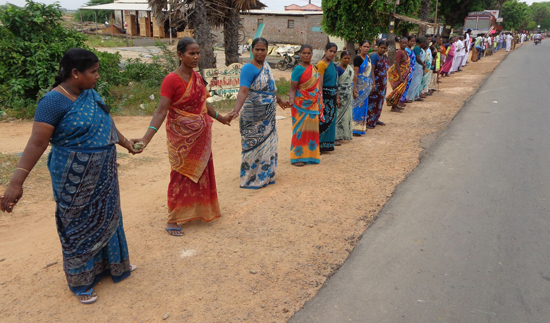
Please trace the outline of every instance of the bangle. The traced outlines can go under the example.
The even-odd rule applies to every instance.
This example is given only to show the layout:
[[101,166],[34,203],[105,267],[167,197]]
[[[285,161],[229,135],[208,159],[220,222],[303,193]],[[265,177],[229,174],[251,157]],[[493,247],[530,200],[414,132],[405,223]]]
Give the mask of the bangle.
[[14,169],[18,170],[22,170],[28,173],[30,173],[30,171],[26,169],[18,167]]
[[149,126],[148,129],[152,129],[156,131],[157,133],[158,131],[158,129],[152,126]]
[[216,115],[215,113],[215,118],[217,121],[218,117],[218,113],[219,112],[215,111]]

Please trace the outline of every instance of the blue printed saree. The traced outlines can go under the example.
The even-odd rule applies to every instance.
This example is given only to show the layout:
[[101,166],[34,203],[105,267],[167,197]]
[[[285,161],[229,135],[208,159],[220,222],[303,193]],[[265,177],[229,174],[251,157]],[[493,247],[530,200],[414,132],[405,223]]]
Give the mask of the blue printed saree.
[[241,188],[259,189],[275,182],[276,171],[278,156],[277,148],[278,142],[278,138],[276,126],[276,88],[273,75],[269,63],[265,62],[259,74],[251,84],[249,93],[244,103],[240,118],[240,127],[242,148],[241,161],[240,184]]
[[57,228],[62,247],[64,271],[71,291],[78,295],[93,287],[105,274],[111,275],[115,283],[131,275],[127,244],[123,228],[117,170],[115,142],[118,143],[118,135],[113,121],[109,114],[102,109],[104,105],[99,95],[93,90],[84,90],[55,128],[51,141],[52,148],[48,158],[48,168],[51,175],[54,198],[57,205],[55,214]]
[[357,83],[356,86],[358,90],[358,95],[354,102],[353,115],[353,135],[361,135],[366,134],[367,120],[368,116],[369,96],[371,92],[373,84],[372,73],[372,64],[369,57],[366,56],[358,71]]

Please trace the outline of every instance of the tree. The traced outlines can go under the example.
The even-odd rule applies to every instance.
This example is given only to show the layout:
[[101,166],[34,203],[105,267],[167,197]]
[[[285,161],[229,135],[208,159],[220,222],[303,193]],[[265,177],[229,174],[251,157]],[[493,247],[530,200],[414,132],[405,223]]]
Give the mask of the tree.
[[543,25],[544,22],[549,15],[549,9],[547,4],[545,3],[533,3],[530,8],[532,21],[533,20],[534,21],[536,25],[541,25],[541,28],[544,28]]
[[[97,18],[100,23],[104,20],[109,20],[113,11],[111,10],[83,10],[79,9],[73,18],[79,22],[82,16],[82,21],[90,21],[95,22]],[[94,6],[104,4],[113,3],[115,0],[90,0],[85,6]]]
[[502,7],[502,11],[503,23],[504,28],[508,30],[520,30],[526,28],[528,24],[529,13],[527,4],[523,2],[519,2],[516,0],[511,0],[504,3]]
[[[372,40],[379,34],[388,32],[389,18],[390,13],[393,12],[394,5],[385,0],[323,0],[322,5],[324,14],[322,23],[323,31],[330,35],[336,36],[344,39],[347,43],[347,49],[355,57],[355,44],[365,39]],[[397,12],[404,15],[410,15],[418,10],[420,4],[420,0],[402,0],[400,5],[397,8]],[[390,34],[389,38],[392,40],[394,36]]]
[[51,84],[54,76],[59,68],[58,64],[67,49],[78,47],[83,47],[85,36],[71,29],[67,29],[62,26],[62,13],[58,4],[46,5],[28,0],[23,8],[10,5],[0,12],[0,60],[0,105],[12,111],[15,116],[22,117],[28,117],[34,115],[34,106],[41,95]]

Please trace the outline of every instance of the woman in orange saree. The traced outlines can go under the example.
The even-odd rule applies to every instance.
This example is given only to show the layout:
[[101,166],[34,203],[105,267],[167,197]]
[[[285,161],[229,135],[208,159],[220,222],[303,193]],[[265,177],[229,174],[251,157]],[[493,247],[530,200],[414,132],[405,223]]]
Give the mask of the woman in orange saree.
[[399,40],[400,50],[396,52],[395,63],[388,71],[388,79],[392,86],[393,90],[387,97],[386,100],[387,104],[392,107],[391,112],[402,112],[402,108],[399,106],[400,100],[406,89],[408,77],[410,70],[410,62],[409,55],[403,50],[407,47],[408,41],[407,37],[403,37]]
[[300,51],[301,64],[294,68],[291,78],[291,85],[288,106],[292,106],[292,118],[291,163],[296,166],[303,166],[307,164],[320,164],[319,132],[319,118],[322,107],[320,100],[321,95],[318,87],[320,75],[311,63],[312,53],[312,47],[309,45],[303,45]]
[[161,87],[161,99],[145,136],[140,140],[147,145],[167,117],[166,127],[169,158],[171,166],[170,182],[168,189],[168,208],[169,214],[165,230],[172,236],[182,236],[180,224],[195,220],[201,220],[209,222],[221,216],[218,201],[211,146],[212,128],[213,118],[224,124],[230,124],[231,116],[221,116],[206,101],[208,94],[204,81],[200,74],[192,70],[199,65],[200,49],[194,38],[182,38],[178,43],[177,50],[181,63],[176,71],[166,76]]

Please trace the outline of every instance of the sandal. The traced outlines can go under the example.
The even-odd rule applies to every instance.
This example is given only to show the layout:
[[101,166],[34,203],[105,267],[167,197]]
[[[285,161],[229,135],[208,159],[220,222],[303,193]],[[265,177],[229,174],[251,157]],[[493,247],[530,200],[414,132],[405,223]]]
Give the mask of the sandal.
[[393,112],[402,113],[403,111],[403,110],[396,106],[395,107],[391,107],[393,108],[389,111]]
[[169,235],[174,236],[181,236],[185,235],[181,232],[181,226],[176,227],[178,228],[171,228],[165,227],[165,229]]
[[339,141],[335,141],[334,144],[334,146],[341,146],[341,143]]
[[[98,296],[92,296],[93,288],[91,288],[86,292],[79,293],[77,296],[76,294],[76,296],[82,304],[89,305],[87,304],[92,304],[96,302],[98,298]],[[79,296],[89,296],[89,298],[84,299]]]
[[387,125],[385,123],[381,121],[377,121],[376,125],[383,126]]
[[301,167],[305,166],[305,163],[303,162],[295,162],[297,163],[293,163],[292,165],[297,167]]

